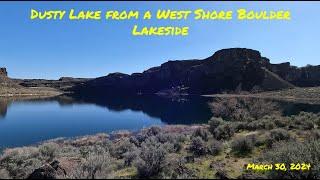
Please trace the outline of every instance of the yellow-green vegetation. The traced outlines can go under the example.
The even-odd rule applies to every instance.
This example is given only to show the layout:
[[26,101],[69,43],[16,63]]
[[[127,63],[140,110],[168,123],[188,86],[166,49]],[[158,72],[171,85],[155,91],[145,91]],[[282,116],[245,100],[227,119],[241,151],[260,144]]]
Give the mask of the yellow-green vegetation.
[[[302,112],[298,115],[282,116],[273,104],[268,104],[268,108],[260,111],[264,104],[256,104],[264,101],[249,102],[250,108],[244,109],[244,102],[238,102],[234,100],[224,100],[229,102],[220,101],[225,106],[218,106],[215,102],[210,105],[215,108],[215,113],[220,114],[220,117],[212,117],[208,124],[188,126],[179,126],[151,127],[135,133],[114,133],[109,135],[103,134],[72,139],[62,139],[54,140],[35,146],[10,149],[5,149],[0,158],[0,178],[33,178],[38,177],[45,178],[91,178],[95,179],[104,178],[215,178],[244,178],[248,179],[261,178],[320,178],[319,168],[320,164],[320,114]],[[246,165],[250,163],[262,163],[266,164],[285,163],[289,166],[292,163],[310,163],[312,168],[308,171],[273,171],[258,172],[254,170],[246,170]],[[237,104],[237,109],[232,107]]]

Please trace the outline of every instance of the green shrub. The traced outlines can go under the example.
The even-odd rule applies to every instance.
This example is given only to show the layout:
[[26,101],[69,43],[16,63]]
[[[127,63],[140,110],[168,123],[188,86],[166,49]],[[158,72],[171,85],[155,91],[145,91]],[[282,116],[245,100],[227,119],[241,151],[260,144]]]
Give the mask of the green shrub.
[[276,126],[276,127],[281,128],[282,128],[286,127],[289,123],[289,121],[287,117],[275,116],[273,116],[271,117]]
[[233,122],[231,123],[232,129],[234,129],[235,132],[241,132],[239,131],[244,130],[249,129],[247,127],[248,123],[246,122]]
[[252,152],[252,151],[254,147],[254,141],[252,137],[248,137],[248,136],[245,137],[241,136],[236,138],[232,141],[231,148],[234,153],[238,155],[246,155]]
[[287,168],[290,168],[290,163],[310,163],[311,167],[311,171],[272,171],[268,174],[269,178],[286,179],[319,179],[320,177],[320,140],[315,140],[317,141],[312,140],[307,142],[300,142],[290,141],[286,142],[284,141],[275,143],[272,149],[263,154],[261,160],[270,163],[285,163],[287,166]]
[[91,152],[93,153],[89,153],[88,157],[81,162],[74,171],[73,170],[69,176],[72,178],[81,179],[99,179],[112,178],[112,167],[115,163],[115,162],[110,156],[108,152],[101,153]]
[[273,121],[273,119],[270,119],[266,117],[265,118],[259,119],[248,123],[246,127],[246,129],[251,131],[260,130],[270,130],[276,127],[276,125]]
[[146,141],[147,138],[161,134],[162,129],[161,128],[157,126],[155,126],[145,129],[144,128],[141,132],[134,136],[130,137],[130,142],[134,144],[138,147],[140,147],[142,142]]
[[163,170],[157,178],[164,179],[186,179],[194,178],[196,177],[194,172],[190,170],[185,166],[186,162],[185,158],[182,157],[176,154],[171,154],[167,156],[166,160],[166,164],[163,169]]
[[201,137],[204,141],[208,141],[211,136],[210,132],[206,129],[202,128],[197,128],[192,135],[194,137]]
[[233,136],[234,134],[234,130],[231,124],[233,123],[227,123],[225,124],[219,125],[213,132],[213,136],[218,140],[226,140]]
[[274,143],[280,141],[286,141],[290,140],[291,137],[288,131],[284,129],[278,128],[279,129],[274,129],[270,131],[268,138],[266,140],[267,147],[271,147],[273,144]]
[[290,128],[293,129],[309,130],[314,129],[316,125],[319,125],[320,119],[320,118],[317,114],[304,112],[301,112],[297,115],[291,116],[290,119]]
[[223,147],[222,143],[214,139],[210,139],[207,144],[207,154],[213,155],[217,155],[218,154],[222,151]]
[[201,156],[206,154],[207,153],[207,149],[205,141],[203,141],[201,137],[196,137],[192,139],[189,149],[195,156]]
[[168,153],[161,143],[160,143],[153,138],[149,138],[145,142],[141,144],[141,151],[140,158],[137,163],[138,176],[140,177],[149,178],[158,176],[162,171],[165,166],[165,163],[166,157]]
[[168,151],[169,152],[178,152],[182,149],[183,145],[184,141],[185,143],[186,138],[184,134],[168,133],[161,133],[156,136],[157,139],[156,140],[161,143],[165,145],[164,146]]
[[121,159],[125,156],[123,156],[125,153],[133,151],[136,147],[136,146],[127,139],[123,139],[119,140],[116,144],[115,142],[112,146],[111,155],[116,158],[119,159]]
[[35,169],[39,167],[44,163],[41,159],[39,151],[39,149],[35,147],[25,147],[21,148],[18,148],[7,150],[6,149],[0,159],[0,165],[1,167],[5,167],[6,170],[12,178],[17,179],[21,179],[25,178]]
[[124,164],[125,166],[129,166],[133,165],[136,160],[138,159],[141,152],[137,149],[135,150],[129,151],[123,154],[124,160]]
[[41,145],[40,144],[39,151],[42,156],[43,157],[49,161],[51,161],[55,158],[58,153],[57,151],[59,150],[59,145],[55,143],[51,142],[50,143],[46,143]]
[[223,149],[222,143],[212,138],[209,139],[208,142],[206,142],[200,137],[193,137],[191,141],[191,143],[189,147],[189,151],[193,153],[193,155],[198,157],[201,156],[209,154],[212,155],[217,155],[220,151],[221,153],[222,147]]
[[152,127],[147,129],[144,133],[147,137],[154,136],[155,136],[160,133],[162,132],[160,131],[162,131],[160,127],[156,126],[154,126]]
[[209,131],[213,134],[215,129],[220,125],[225,124],[225,121],[221,118],[216,118],[214,117],[210,119],[208,123],[209,125]]
[[320,138],[320,130],[316,129],[318,130],[313,130],[311,131],[309,137],[311,138],[309,139],[315,140],[319,140]]
[[209,104],[213,113],[215,117],[221,117],[226,120],[235,121],[246,121],[251,118],[255,119],[259,119],[266,115],[273,114],[281,115],[280,114],[279,109],[277,104],[274,102],[266,100],[254,98],[218,98],[213,102]]
[[227,120],[232,121],[241,121],[248,117],[248,112],[246,108],[242,108],[242,102],[237,98],[216,98],[215,101],[210,103],[209,106],[210,106],[214,116],[216,117],[220,117]]
[[284,129],[278,128],[279,129],[274,129],[270,131],[270,134],[271,138],[277,141],[285,140],[289,140],[290,139],[290,135],[288,131]]

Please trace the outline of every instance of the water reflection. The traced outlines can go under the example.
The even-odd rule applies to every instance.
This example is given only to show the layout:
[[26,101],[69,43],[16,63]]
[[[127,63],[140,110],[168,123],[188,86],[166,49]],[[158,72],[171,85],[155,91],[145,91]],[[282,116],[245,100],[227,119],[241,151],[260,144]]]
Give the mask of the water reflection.
[[0,99],[0,119],[2,119],[6,116],[9,103],[10,103],[10,101],[6,99]]
[[151,117],[158,118],[163,122],[167,124],[186,124],[205,123],[211,118],[212,114],[210,109],[208,106],[208,98],[197,96],[193,96],[173,98],[169,98],[152,95],[123,96],[123,95],[116,96],[118,95],[109,96],[105,95],[105,96],[96,97],[92,96],[61,96],[56,100],[62,105],[69,105],[83,103],[88,103],[97,105],[108,109],[116,112],[120,112],[128,109],[134,111],[141,111]]
[[[212,98],[193,96],[189,96],[172,98],[168,98],[151,95],[127,96],[106,95],[97,97],[93,96],[68,96],[64,95],[55,98],[33,99],[21,99],[17,100],[11,99],[0,99],[0,147],[16,146],[27,145],[54,138],[61,137],[70,137],[94,134],[104,132],[108,133],[117,130],[136,130],[154,125],[173,124],[197,124],[206,123],[213,116],[215,111],[209,108],[209,104],[216,100]],[[303,103],[297,103],[277,101],[273,101],[278,109],[285,115],[290,115],[297,114],[301,111],[312,112],[316,113],[320,112],[320,105],[315,105]],[[244,105],[243,107],[252,106],[249,109],[255,108],[252,112],[260,114],[261,112],[255,109],[269,109],[263,107],[270,102],[263,103],[258,99],[244,99],[240,101],[226,101],[237,103],[235,109],[240,110],[238,102]]]
[[[217,115],[213,109],[208,106],[213,102],[220,102],[219,98],[212,98],[197,96],[171,97],[164,97],[153,95],[139,95],[135,96],[115,95],[93,96],[65,95],[55,97],[53,98],[31,99],[20,99],[16,100],[5,98],[0,98],[0,120],[6,117],[10,105],[13,101],[22,102],[57,102],[61,107],[78,105],[83,104],[93,104],[107,109],[111,111],[118,112],[129,110],[140,112],[140,111],[153,118],[158,118],[163,122],[167,124],[193,124],[206,123],[212,116]],[[261,104],[262,100],[266,105],[271,103],[275,104],[281,113],[286,116],[295,115],[302,111],[316,113],[320,112],[320,104],[313,104],[293,102],[261,99],[255,98],[225,98],[235,100],[238,102],[245,102],[245,107],[250,108],[249,106],[256,107],[256,104]],[[224,104],[220,103],[220,106],[231,106]],[[227,100],[227,102],[232,102],[232,100]],[[234,105],[236,110],[238,105]],[[258,102],[260,103],[253,103]]]

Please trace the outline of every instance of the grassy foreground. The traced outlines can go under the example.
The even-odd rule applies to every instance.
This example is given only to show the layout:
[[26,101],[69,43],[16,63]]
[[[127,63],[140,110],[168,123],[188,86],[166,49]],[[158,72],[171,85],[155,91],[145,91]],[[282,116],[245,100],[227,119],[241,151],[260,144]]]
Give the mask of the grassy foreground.
[[[101,134],[71,139],[56,139],[34,146],[9,149],[4,150],[0,158],[0,178],[82,178],[91,178],[95,179],[104,178],[228,178],[243,178],[247,179],[262,178],[320,178],[320,114],[302,112],[295,116],[284,117],[272,103],[266,105],[261,102],[249,102],[251,108],[242,108],[241,101],[234,99],[216,101],[209,104],[220,118],[213,117],[207,124],[189,126],[175,125],[160,127],[152,127],[136,132],[120,132],[109,134]],[[248,163],[265,164],[285,163],[288,169],[287,171],[266,171],[246,170]],[[291,163],[310,163],[311,167],[309,170],[289,170]]]

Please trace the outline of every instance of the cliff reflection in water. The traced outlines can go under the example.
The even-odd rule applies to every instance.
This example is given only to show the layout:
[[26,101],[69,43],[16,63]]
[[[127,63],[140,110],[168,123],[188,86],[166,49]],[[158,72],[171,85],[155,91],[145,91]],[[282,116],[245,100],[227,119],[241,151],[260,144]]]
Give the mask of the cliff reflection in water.
[[[111,111],[118,112],[130,110],[143,113],[151,117],[160,119],[164,124],[196,124],[207,123],[212,116],[215,116],[209,106],[209,102],[215,101],[215,98],[196,96],[163,97],[155,95],[138,95],[134,96],[130,95],[106,95],[92,96],[84,95],[86,96],[76,95],[63,95],[53,98],[31,99],[14,99],[0,98],[0,119],[5,118],[10,105],[13,101],[20,102],[26,102],[30,103],[35,102],[58,102],[62,107],[83,104],[93,104],[100,107],[106,108]],[[272,102],[276,104],[282,114],[288,116],[298,114],[302,111],[308,112],[319,113],[320,111],[320,104],[314,104],[291,102],[273,100]],[[258,101],[260,99],[237,98],[247,102]],[[272,100],[262,100],[268,102]]]
[[187,124],[206,123],[212,116],[211,110],[208,106],[208,98],[203,97],[199,96],[189,96],[172,98],[162,97],[154,95],[139,95],[135,96],[115,95],[105,96],[107,95],[98,97],[92,96],[61,96],[56,99],[62,105],[68,105],[76,103],[80,103],[93,104],[106,108],[113,111],[126,111],[124,110],[140,111],[146,114],[151,117],[158,118],[163,122],[167,124]]
[[5,99],[0,99],[0,119],[4,118],[5,117],[7,113],[7,109],[8,107],[9,101]]

